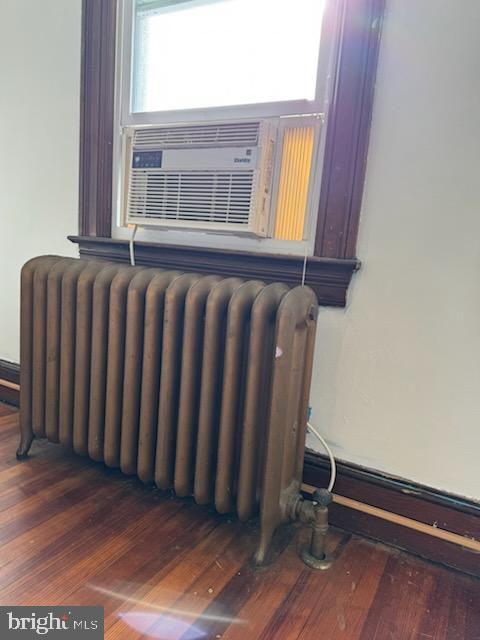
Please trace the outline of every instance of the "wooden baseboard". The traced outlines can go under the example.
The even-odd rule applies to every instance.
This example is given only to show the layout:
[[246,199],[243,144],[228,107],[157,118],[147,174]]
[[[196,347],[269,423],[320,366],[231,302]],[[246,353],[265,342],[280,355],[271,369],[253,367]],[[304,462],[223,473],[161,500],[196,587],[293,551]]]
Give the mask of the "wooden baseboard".
[[[346,462],[337,462],[337,479],[334,490],[335,498],[330,511],[330,521],[332,525],[403,549],[428,559],[480,577],[480,503],[466,499]],[[305,488],[324,487],[328,484],[330,470],[328,458],[308,450],[305,455],[304,478]],[[0,400],[19,407],[19,364],[0,360]]]
[[[330,512],[330,521],[332,525],[403,549],[435,562],[440,563],[480,577],[480,503],[443,492],[349,463],[339,462],[337,466],[337,479],[334,489],[335,499]],[[327,487],[330,472],[328,458],[308,450],[305,457],[304,483],[311,487]]]
[[19,390],[20,368],[18,364],[3,360],[0,360],[0,401],[19,407]]

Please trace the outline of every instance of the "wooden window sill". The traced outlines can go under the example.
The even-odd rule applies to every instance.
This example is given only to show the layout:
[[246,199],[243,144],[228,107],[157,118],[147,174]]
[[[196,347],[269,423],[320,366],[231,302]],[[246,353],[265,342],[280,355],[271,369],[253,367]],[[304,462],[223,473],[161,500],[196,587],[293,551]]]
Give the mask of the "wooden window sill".
[[[247,279],[260,279],[266,282],[284,282],[290,286],[301,285],[304,261],[302,256],[270,254],[177,245],[135,242],[135,262],[140,265],[199,272],[207,274],[217,274],[225,276],[235,276]],[[353,274],[361,264],[355,259],[328,258],[312,256],[308,258],[305,281],[315,292],[321,305],[344,307],[346,303],[346,293]],[[80,255],[86,258],[97,258],[119,262],[129,263],[129,241],[101,237],[81,236],[68,236],[69,240],[79,245]]]

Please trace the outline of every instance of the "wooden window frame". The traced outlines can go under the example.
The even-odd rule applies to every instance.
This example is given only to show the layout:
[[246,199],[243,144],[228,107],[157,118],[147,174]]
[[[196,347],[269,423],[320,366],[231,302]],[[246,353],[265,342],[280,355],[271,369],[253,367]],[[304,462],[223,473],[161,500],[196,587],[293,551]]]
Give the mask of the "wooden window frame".
[[[333,88],[327,115],[327,126],[314,254],[308,258],[304,282],[317,292],[320,304],[344,307],[349,283],[359,264],[355,252],[365,174],[380,36],[385,0],[339,0],[340,19],[335,20]],[[114,115],[116,30],[117,0],[83,0],[82,15],[82,46],[79,202],[79,236],[68,236],[71,241],[78,243],[81,256],[105,258],[125,262],[129,260],[128,242],[111,238]],[[136,246],[136,261],[141,264],[263,279],[268,282],[281,280],[293,286],[302,280],[304,258],[295,256],[140,242]],[[332,19],[327,12],[326,20]]]

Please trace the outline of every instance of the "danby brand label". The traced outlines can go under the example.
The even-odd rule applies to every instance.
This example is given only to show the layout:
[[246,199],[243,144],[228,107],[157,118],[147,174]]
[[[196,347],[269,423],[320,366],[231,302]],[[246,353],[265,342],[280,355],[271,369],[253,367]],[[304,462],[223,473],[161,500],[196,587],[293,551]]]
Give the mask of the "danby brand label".
[[103,607],[91,606],[57,606],[53,607],[41,606],[0,606],[0,639],[28,640],[41,638],[68,639],[75,638],[93,640],[104,640],[104,612]]

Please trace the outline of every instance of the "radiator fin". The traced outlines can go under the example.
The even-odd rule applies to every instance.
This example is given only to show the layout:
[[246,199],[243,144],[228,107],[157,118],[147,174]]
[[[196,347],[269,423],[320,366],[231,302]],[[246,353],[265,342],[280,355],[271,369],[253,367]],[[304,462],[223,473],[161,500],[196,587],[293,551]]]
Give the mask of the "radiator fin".
[[143,482],[148,483],[154,480],[159,402],[162,349],[165,341],[164,336],[164,320],[166,301],[166,293],[171,283],[181,276],[181,272],[175,271],[167,271],[157,274],[151,281],[147,291],[145,302],[145,328],[142,371],[139,436],[138,449],[138,475]]

